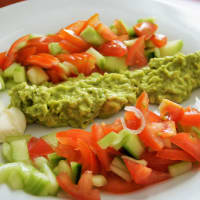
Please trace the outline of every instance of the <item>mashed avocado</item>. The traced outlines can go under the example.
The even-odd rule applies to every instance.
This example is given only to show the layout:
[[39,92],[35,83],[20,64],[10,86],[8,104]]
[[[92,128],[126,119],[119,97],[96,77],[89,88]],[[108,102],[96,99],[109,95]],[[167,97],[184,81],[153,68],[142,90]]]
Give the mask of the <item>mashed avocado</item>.
[[11,105],[20,108],[26,116],[29,123],[37,123],[52,127],[68,126],[77,127],[85,127],[97,117],[107,117],[115,113],[116,113],[126,105],[134,104],[136,100],[136,97],[140,95],[142,91],[146,91],[148,94],[150,99],[150,103],[155,104],[160,103],[163,98],[167,98],[173,101],[180,103],[189,97],[193,89],[194,89],[200,86],[200,52],[188,55],[179,54],[173,57],[157,58],[151,59],[148,67],[133,71],[125,71],[121,73],[106,73],[103,75],[95,73],[88,77],[81,75],[76,78],[71,78],[66,82],[53,86],[47,85],[39,86],[33,85],[31,86],[26,83],[22,83],[13,88],[10,92],[11,100]]

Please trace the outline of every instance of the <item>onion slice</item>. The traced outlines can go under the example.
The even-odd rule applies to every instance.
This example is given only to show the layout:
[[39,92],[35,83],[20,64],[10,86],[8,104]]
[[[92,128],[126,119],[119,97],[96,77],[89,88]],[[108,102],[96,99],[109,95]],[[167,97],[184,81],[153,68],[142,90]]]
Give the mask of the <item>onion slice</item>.
[[144,129],[146,125],[146,123],[143,113],[138,109],[134,106],[127,106],[123,109],[126,111],[133,112],[137,118],[139,118],[141,120],[141,124],[139,128],[135,130],[134,129],[130,129],[126,126],[126,122],[125,122],[124,118],[121,118],[121,120],[123,128],[128,130],[131,131],[132,134],[137,134],[141,133]]

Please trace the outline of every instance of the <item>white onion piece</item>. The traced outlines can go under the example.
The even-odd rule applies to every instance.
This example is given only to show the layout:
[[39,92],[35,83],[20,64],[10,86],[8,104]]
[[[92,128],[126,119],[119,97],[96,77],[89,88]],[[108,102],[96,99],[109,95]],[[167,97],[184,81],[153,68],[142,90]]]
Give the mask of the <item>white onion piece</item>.
[[143,114],[140,110],[133,106],[127,106],[123,109],[126,111],[133,112],[136,116],[138,118],[141,120],[141,124],[139,128],[135,130],[131,129],[129,129],[126,125],[124,118],[121,118],[121,120],[123,128],[128,130],[132,132],[130,133],[137,134],[141,133],[144,129],[146,125],[146,122]]

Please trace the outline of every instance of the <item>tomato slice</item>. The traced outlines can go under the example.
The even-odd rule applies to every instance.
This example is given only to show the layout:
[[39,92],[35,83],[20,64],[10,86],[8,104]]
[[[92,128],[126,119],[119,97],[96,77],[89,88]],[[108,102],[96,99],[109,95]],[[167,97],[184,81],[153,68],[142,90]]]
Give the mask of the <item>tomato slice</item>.
[[120,35],[128,34],[127,28],[126,27],[122,22],[121,20],[115,20],[114,22],[114,26],[115,26],[117,30],[117,34]]
[[74,199],[79,200],[100,200],[100,194],[98,190],[94,189],[92,189],[92,176],[91,172],[87,172],[87,170],[81,177],[79,181],[78,185],[73,184],[72,182],[66,173],[62,173],[57,176],[57,180],[60,187],[67,193],[71,195]]
[[156,24],[148,22],[142,22],[140,23],[139,23],[134,26],[134,30],[137,36],[144,36],[144,39],[147,40],[151,38],[158,28],[158,26]]
[[154,122],[161,122],[162,121],[160,116],[155,113],[151,111],[149,111],[148,116],[148,121],[149,123]]
[[138,38],[128,50],[128,52],[126,60],[127,65],[132,66],[141,67],[146,65],[147,63],[147,59],[144,54],[144,50],[145,46],[144,41],[144,36],[142,36]]
[[160,48],[166,45],[167,44],[167,40],[168,40],[166,36],[162,34],[159,34],[155,33],[151,38],[151,40],[155,46],[158,46],[156,47]]
[[112,40],[112,41],[105,43],[99,47],[99,49],[100,53],[101,53],[105,56],[112,56],[121,57],[127,54],[127,49],[126,45],[122,42],[118,40]]
[[41,138],[40,139],[34,138],[33,138],[29,141],[28,146],[29,154],[31,158],[31,159],[35,159],[36,157],[43,156],[47,156],[49,154],[54,152],[54,151],[51,146],[47,143]]
[[152,169],[141,164],[137,163],[134,161],[125,157],[122,157],[123,160],[131,175],[134,182],[138,184],[143,184],[146,179],[148,179],[148,178],[152,172]]
[[96,13],[88,19],[86,25],[87,27],[89,25],[95,28],[100,22],[99,18],[99,14],[97,13]]
[[47,68],[47,69],[57,65],[59,64],[59,60],[56,57],[46,53],[39,53],[41,54],[33,55],[29,56],[26,61],[28,63],[26,64],[39,66],[43,68]]
[[6,57],[6,52],[1,52],[0,55],[0,69],[3,69],[4,64]]
[[137,108],[142,112],[144,116],[148,115],[149,109],[149,101],[148,94],[144,91],[137,99],[136,104],[136,108]]
[[179,149],[164,149],[162,150],[158,152],[157,152],[156,156],[164,159],[174,160],[178,160],[185,161],[194,162],[195,160],[194,158],[184,151]]
[[126,124],[129,129],[137,130],[141,125],[141,119],[137,118],[137,116],[132,112],[125,112],[125,116],[124,116]]
[[180,120],[184,114],[184,108],[182,106],[171,101],[166,99],[163,99],[159,107],[161,118],[165,118],[163,117],[168,116],[169,118],[170,119],[176,122]]
[[174,121],[164,121],[162,122],[158,122],[152,123],[153,127],[154,125],[156,129],[157,126],[157,133],[160,137],[165,138],[170,138],[172,136],[176,135],[177,131],[176,133],[176,126]]
[[189,112],[185,111],[183,115],[183,116],[179,122],[181,125],[186,126],[199,126],[200,124],[200,112],[193,111]]
[[5,58],[3,69],[5,69],[9,67],[15,60],[16,59],[16,55],[17,51],[22,47],[20,46],[26,45],[26,44],[29,39],[29,35],[26,35],[22,37],[15,41],[10,48],[7,55],[6,60]]
[[182,149],[193,157],[198,161],[200,161],[200,139],[196,138],[191,138],[193,137],[186,133],[180,133],[174,136],[170,139],[172,143],[176,145]]
[[129,40],[129,35],[128,34],[124,34],[119,36],[118,35],[117,40],[124,42],[122,41]]
[[116,35],[111,31],[109,27],[102,23],[100,23],[96,26],[96,30],[105,40],[110,41],[115,40],[117,39],[117,35]]
[[80,34],[85,27],[85,26],[87,22],[88,21],[80,20],[66,27],[65,28],[65,29],[69,29],[73,31],[75,31],[73,32],[77,35],[81,35]]
[[118,176],[112,173],[111,173],[106,176],[107,180],[107,184],[101,189],[104,190],[104,191],[109,193],[120,194],[129,193],[137,190],[143,187],[143,186],[137,184],[133,182],[127,182],[122,179]]
[[83,51],[82,48],[76,46],[69,42],[70,41],[65,40],[61,40],[59,43],[62,48],[66,51],[68,52],[66,53],[78,53]]

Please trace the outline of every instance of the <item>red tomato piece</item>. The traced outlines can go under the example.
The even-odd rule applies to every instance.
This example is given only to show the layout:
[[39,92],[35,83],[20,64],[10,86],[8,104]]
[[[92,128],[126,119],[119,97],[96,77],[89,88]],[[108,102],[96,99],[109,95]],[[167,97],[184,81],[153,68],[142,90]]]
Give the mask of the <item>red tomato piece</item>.
[[3,69],[5,69],[9,67],[15,60],[16,59],[16,55],[17,51],[22,47],[20,46],[24,43],[25,45],[29,38],[29,35],[25,35],[27,36],[24,36],[15,41],[10,48],[7,55],[6,60],[5,58]]
[[143,184],[146,179],[148,179],[148,178],[152,172],[152,169],[136,162],[133,160],[129,159],[125,157],[122,157],[123,160],[131,175],[134,182],[138,184]]
[[191,138],[193,137],[186,133],[180,133],[174,136],[170,139],[172,143],[176,145],[182,149],[193,157],[198,161],[200,161],[200,139],[196,138]]
[[82,48],[76,46],[69,42],[70,41],[65,40],[61,40],[59,43],[61,47],[69,53],[79,53],[83,51]]
[[179,122],[181,125],[186,126],[199,126],[200,124],[200,112],[192,111],[193,112],[189,112],[185,111],[183,116]]
[[144,50],[145,46],[144,41],[144,36],[139,37],[136,41],[135,41],[131,47],[129,47],[127,56],[126,61],[127,65],[132,66],[141,67],[146,65],[147,63],[147,59],[144,54]]
[[136,104],[136,108],[137,108],[142,112],[144,116],[148,115],[149,109],[149,101],[148,94],[144,91],[137,99]]
[[95,28],[100,22],[99,18],[99,14],[97,13],[95,14],[89,18],[87,22],[85,27],[89,25]]
[[126,45],[122,42],[118,40],[112,40],[112,41],[105,43],[102,45],[101,45],[99,49],[100,53],[101,53],[105,56],[112,56],[121,57],[127,54],[127,49]]
[[172,120],[176,122],[180,120],[184,114],[184,110],[182,106],[171,101],[166,99],[163,99],[159,107],[161,118],[165,118],[163,117],[168,116],[170,120]]
[[6,52],[1,52],[0,55],[0,69],[3,69],[4,64],[6,57]]
[[144,39],[147,40],[151,38],[158,28],[158,26],[156,24],[148,22],[142,22],[140,23],[139,23],[134,26],[134,30],[137,36],[144,36]]
[[100,194],[98,190],[94,189],[92,189],[92,174],[89,172],[85,172],[81,177],[79,181],[78,185],[73,184],[72,182],[66,173],[62,173],[57,176],[57,180],[60,187],[67,193],[71,195],[74,199],[79,200],[100,200]]
[[138,119],[136,115],[134,114],[136,113],[130,112],[125,112],[125,116],[124,116],[126,124],[129,129],[137,130],[141,125],[141,119]]
[[156,47],[160,48],[166,45],[167,44],[167,40],[168,40],[166,36],[162,34],[159,34],[155,33],[151,38],[151,40],[155,46],[158,46]]
[[111,31],[109,27],[102,23],[100,23],[96,26],[96,30],[105,40],[110,41],[115,40],[117,39],[117,35],[116,35]]
[[87,21],[80,20],[66,27],[65,28],[65,29],[69,29],[73,31],[75,31],[73,32],[77,35],[81,35],[80,34],[85,27],[85,26],[87,22]]
[[115,20],[114,22],[114,26],[115,26],[117,30],[117,34],[120,35],[128,34],[127,28],[126,27],[122,22],[121,20]]
[[173,160],[178,160],[185,161],[194,162],[195,160],[194,158],[184,151],[179,149],[164,149],[162,150],[158,152],[157,152],[156,156],[164,159]]
[[50,145],[42,139],[43,138],[37,139],[34,138],[30,140],[28,144],[29,156],[30,154],[31,159],[33,159],[40,156],[47,156],[49,154],[54,152],[54,151]]
[[118,35],[117,40],[124,42],[122,41],[129,40],[129,35],[128,34],[124,34],[119,36]]
[[48,46],[49,42],[46,41],[45,43],[44,39],[45,41],[45,37],[39,37],[31,39],[30,39],[27,44],[28,47],[35,47],[37,49],[37,53],[49,53],[49,49]]
[[41,67],[44,68],[52,68],[54,66],[58,65],[59,63],[58,57],[57,59],[56,57],[46,53],[39,53],[41,54],[33,55],[29,56],[26,61],[28,63],[26,64],[39,66]]
[[47,69],[46,71],[49,77],[51,82],[55,84],[62,82],[63,80],[57,72],[57,70],[50,68],[52,69]]
[[156,123],[148,123],[144,129],[139,135],[140,139],[142,140],[145,145],[145,146],[150,147],[154,150],[156,151],[160,151],[164,146],[163,140],[158,135],[159,130],[161,130],[161,128],[156,125],[154,124]]
[[148,121],[149,123],[154,122],[161,122],[162,121],[160,116],[155,113],[151,111],[149,111],[148,116]]
[[57,33],[59,37],[60,37],[65,40],[66,40],[75,46],[76,46],[82,49],[82,51],[84,51],[88,49],[89,48],[89,44],[86,42],[80,37],[74,33],[74,31],[67,29],[63,29],[61,30]]
[[158,131],[158,135],[163,138],[170,138],[172,136],[176,135],[176,126],[174,121],[164,121],[162,122],[158,122],[153,124],[158,127],[158,130],[159,128],[160,126],[160,131],[159,129]]

